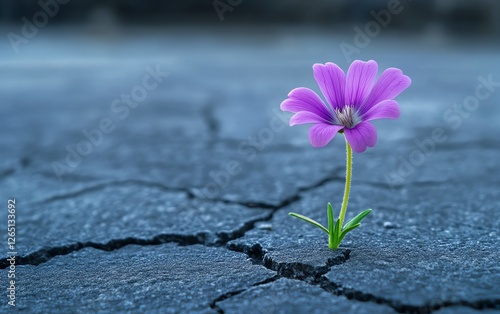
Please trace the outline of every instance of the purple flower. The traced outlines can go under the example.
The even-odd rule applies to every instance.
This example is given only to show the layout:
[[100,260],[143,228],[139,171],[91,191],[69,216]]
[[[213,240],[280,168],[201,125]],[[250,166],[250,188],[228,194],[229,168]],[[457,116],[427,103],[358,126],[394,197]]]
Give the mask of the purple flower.
[[375,128],[369,121],[379,119],[397,119],[400,114],[399,104],[393,99],[408,87],[411,83],[410,77],[406,76],[398,68],[390,68],[384,71],[375,83],[378,67],[377,63],[372,60],[365,62],[356,59],[351,65],[346,75],[340,67],[333,63],[319,64],[313,64],[314,76],[327,103],[326,105],[313,90],[303,87],[295,88],[288,94],[288,98],[282,102],[280,108],[284,111],[296,113],[290,118],[290,126],[305,124],[313,124],[309,131],[309,139],[313,147],[322,147],[328,144],[339,130],[343,133],[354,151],[360,153],[365,151],[368,146],[373,147],[377,140],[377,133]]

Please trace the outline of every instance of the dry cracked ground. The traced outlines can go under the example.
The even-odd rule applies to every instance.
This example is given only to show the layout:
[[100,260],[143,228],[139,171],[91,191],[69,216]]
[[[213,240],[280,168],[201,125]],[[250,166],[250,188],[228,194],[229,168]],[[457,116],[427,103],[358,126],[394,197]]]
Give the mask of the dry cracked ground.
[[[359,229],[349,234],[338,251],[329,251],[323,232],[287,215],[292,210],[326,223],[326,203],[331,201],[338,214],[343,191],[344,147],[340,136],[324,149],[313,149],[307,141],[307,127],[287,127],[288,114],[279,113],[279,104],[293,87],[306,86],[318,90],[312,76],[312,63],[333,61],[345,68],[348,64],[339,47],[340,41],[352,42],[352,34],[333,34],[327,30],[218,28],[205,30],[180,28],[151,32],[125,32],[93,36],[47,29],[15,56],[10,50],[1,51],[0,87],[2,99],[0,187],[4,208],[0,220],[5,231],[8,197],[17,199],[16,311],[26,313],[99,313],[122,312],[167,313],[491,313],[500,312],[499,173],[500,58],[498,46],[480,42],[472,44],[421,37],[395,38],[379,36],[355,58],[378,60],[380,68],[399,67],[414,80],[412,86],[398,98],[403,113],[398,121],[376,121],[379,139],[376,147],[354,157],[354,176],[348,218],[369,207],[374,210]],[[74,148],[87,137],[81,131],[96,129],[103,118],[109,118],[115,128],[79,162],[66,163],[67,146]],[[144,99],[131,106],[121,103],[113,108],[113,101],[141,85],[149,67],[166,73]],[[7,288],[8,263],[5,244],[0,261],[1,286]],[[54,161],[67,166],[59,181],[53,167]],[[3,292],[2,310],[12,311]],[[479,87],[481,100],[473,101]]]

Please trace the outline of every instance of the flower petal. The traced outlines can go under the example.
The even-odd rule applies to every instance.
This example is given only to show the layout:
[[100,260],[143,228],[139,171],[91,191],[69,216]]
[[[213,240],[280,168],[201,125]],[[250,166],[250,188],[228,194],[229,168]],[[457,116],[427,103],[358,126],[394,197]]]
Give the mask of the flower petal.
[[319,123],[328,123],[327,121],[323,119],[319,116],[314,113],[307,111],[300,111],[292,116],[290,120],[290,126],[301,125],[299,124]]
[[372,89],[374,81],[376,77],[378,69],[378,65],[375,61],[371,60],[367,62],[356,60],[351,65],[347,73],[345,91],[345,105],[352,105],[356,108],[360,107],[369,95]]
[[314,64],[313,69],[314,77],[319,86],[322,93],[329,104],[335,109],[342,108],[345,104],[344,98],[345,90],[345,75],[342,69],[334,63],[329,62],[325,64]]
[[400,109],[398,103],[394,100],[384,100],[372,107],[364,114],[362,119],[365,121],[369,121],[379,119],[397,119],[400,115]]
[[320,98],[315,92],[310,89],[304,87],[300,87],[292,90],[288,95],[289,98],[283,101],[280,106],[281,110],[296,113],[302,111],[308,111],[313,113],[317,115],[326,120],[331,120],[331,113]]
[[366,150],[367,146],[371,147],[375,146],[377,139],[377,133],[375,127],[371,123],[367,122],[361,122],[353,128],[349,129],[345,128],[344,131],[347,140],[355,152],[360,153],[364,152]]
[[317,148],[322,147],[328,144],[332,140],[339,130],[343,129],[343,126],[323,124],[315,124],[310,128],[309,133],[309,139],[312,146]]
[[361,109],[360,112],[363,113],[367,111],[373,106],[384,100],[388,99],[392,99],[399,95],[403,91],[410,86],[411,80],[408,76],[404,75],[400,69],[394,68],[389,68],[383,72],[376,83]]

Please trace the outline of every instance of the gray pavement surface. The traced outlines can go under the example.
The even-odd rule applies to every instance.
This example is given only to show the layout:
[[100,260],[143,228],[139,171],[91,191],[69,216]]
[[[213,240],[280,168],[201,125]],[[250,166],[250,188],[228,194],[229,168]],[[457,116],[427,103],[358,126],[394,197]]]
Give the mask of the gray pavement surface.
[[[368,207],[373,209],[360,228],[348,234],[338,251],[329,251],[326,236],[320,230],[286,215],[293,210],[326,224],[326,203],[332,202],[337,216],[343,192],[344,144],[340,135],[324,149],[313,149],[307,141],[307,126],[288,128],[289,115],[279,112],[279,105],[290,90],[301,85],[319,91],[312,75],[312,63],[331,61],[348,68],[338,43],[353,41],[351,33],[336,34],[325,29],[219,27],[207,29],[173,28],[158,31],[134,30],[99,34],[46,28],[17,55],[7,48],[0,52],[1,135],[0,140],[0,188],[4,210],[0,217],[2,231],[7,223],[7,199],[15,198],[17,232],[16,311],[27,313],[136,313],[500,313],[500,196],[499,183],[500,47],[491,42],[462,42],[422,36],[404,37],[378,36],[355,58],[377,60],[380,68],[399,67],[414,80],[412,86],[398,98],[402,114],[397,121],[377,121],[378,144],[364,154],[354,154],[354,172],[348,219]],[[148,68],[168,73],[135,107],[113,106],[114,100],[142,85]],[[87,137],[82,132],[96,129],[103,118],[109,118],[115,127],[78,162],[67,153]],[[477,86],[485,79],[496,82],[472,110],[453,111],[455,106],[474,96]],[[8,287],[7,245],[0,255],[0,285]],[[59,178],[53,170],[54,161],[69,167]],[[12,311],[4,292],[2,311]],[[434,132],[440,132],[440,141],[431,141]],[[4,231],[1,243],[8,242]]]

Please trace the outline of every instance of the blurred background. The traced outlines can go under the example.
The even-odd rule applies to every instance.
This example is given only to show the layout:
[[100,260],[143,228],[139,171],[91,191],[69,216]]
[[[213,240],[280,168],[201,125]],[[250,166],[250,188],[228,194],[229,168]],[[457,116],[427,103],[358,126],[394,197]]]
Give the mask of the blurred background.
[[[267,181],[270,186],[261,189],[287,194],[274,173],[285,171],[291,181],[298,175],[292,167],[279,163],[281,156],[259,164],[246,161],[250,151],[270,153],[280,149],[297,152],[296,159],[304,150],[320,159],[329,154],[309,148],[306,127],[287,128],[262,137],[289,91],[297,86],[307,86],[319,92],[310,67],[315,63],[334,62],[346,70],[353,59],[376,59],[381,70],[390,67],[399,67],[414,80],[411,88],[398,98],[403,112],[395,127],[393,122],[375,122],[379,132],[379,149],[389,151],[397,146],[398,152],[392,160],[379,161],[385,167],[368,180],[385,182],[385,175],[400,166],[398,155],[406,157],[415,149],[414,139],[426,139],[435,127],[443,127],[447,136],[446,146],[475,142],[496,143],[499,93],[494,91],[472,111],[463,113],[453,107],[474,94],[481,78],[500,81],[499,41],[500,29],[500,2],[492,0],[407,0],[309,1],[289,0],[137,1],[1,0],[0,5],[0,31],[3,40],[0,52],[1,135],[2,175],[5,186],[18,185],[7,178],[26,181],[21,189],[42,191],[38,198],[85,181],[135,178],[142,176],[173,186],[204,188],[216,184],[215,195],[236,198],[245,196],[239,188],[247,186],[247,173],[262,172],[259,182]],[[224,167],[232,159],[246,165],[243,172],[226,187],[216,182],[210,172]],[[111,121],[110,132],[95,137],[98,144],[78,146],[82,141],[90,141],[88,134],[99,128],[103,119]],[[333,143],[340,153],[333,157],[337,165],[343,165],[343,144],[340,140]],[[438,175],[439,171],[429,168],[428,175]],[[258,144],[248,144],[253,136],[258,138]]]
[[[385,9],[390,1],[384,0],[339,0],[335,1],[321,0],[304,1],[296,0],[282,0],[272,1],[258,0],[248,1],[244,0],[220,1],[189,0],[181,1],[145,1],[131,0],[123,1],[117,0],[99,1],[95,0],[83,1],[73,1],[63,0],[65,7],[52,19],[51,24],[78,23],[130,25],[215,24],[220,22],[214,8],[218,6],[222,8],[239,7],[233,16],[227,20],[228,23],[251,24],[257,23],[320,24],[340,26],[338,25],[349,25],[354,22],[366,22],[370,20],[370,10]],[[492,34],[500,32],[500,2],[492,0],[467,1],[463,0],[423,0],[419,1],[401,0],[400,4],[412,6],[405,15],[395,18],[390,27],[416,31],[423,31],[440,27],[453,33],[464,32],[479,34]],[[5,23],[18,23],[22,16],[31,16],[41,9],[37,0],[2,0],[0,18]],[[52,1],[42,1],[48,3]]]

